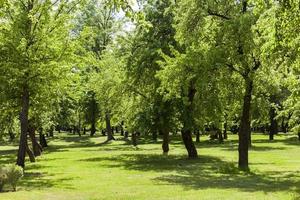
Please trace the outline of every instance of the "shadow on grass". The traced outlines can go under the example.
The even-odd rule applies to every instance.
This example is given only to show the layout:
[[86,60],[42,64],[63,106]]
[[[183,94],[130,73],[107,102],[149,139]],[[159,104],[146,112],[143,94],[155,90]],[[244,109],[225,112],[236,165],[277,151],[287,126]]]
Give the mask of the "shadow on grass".
[[233,163],[227,162],[215,157],[202,155],[199,159],[190,160],[180,156],[167,156],[151,154],[146,155],[144,154],[122,154],[114,157],[97,157],[80,160],[82,162],[97,162],[100,166],[110,168],[123,168],[127,170],[135,170],[140,172],[147,171],[163,172],[168,173],[154,179],[158,184],[169,185],[180,185],[187,189],[207,189],[211,188],[224,189],[232,188],[247,192],[262,191],[266,193],[280,191],[286,191],[293,192],[300,195],[300,171],[287,171],[279,174],[277,171],[270,171],[262,173],[242,173],[237,170]]
[[9,150],[1,150],[0,153],[0,165],[11,164],[11,163],[15,163],[16,161],[17,150],[16,149],[13,149]]
[[26,172],[22,180],[20,183],[21,190],[26,190],[28,191],[33,190],[37,190],[48,189],[52,187],[56,187],[64,189],[71,189],[69,190],[76,189],[68,182],[73,180],[77,177],[68,177],[58,178],[56,175],[54,178],[54,174],[50,174],[45,172],[32,172],[28,171],[30,172]]

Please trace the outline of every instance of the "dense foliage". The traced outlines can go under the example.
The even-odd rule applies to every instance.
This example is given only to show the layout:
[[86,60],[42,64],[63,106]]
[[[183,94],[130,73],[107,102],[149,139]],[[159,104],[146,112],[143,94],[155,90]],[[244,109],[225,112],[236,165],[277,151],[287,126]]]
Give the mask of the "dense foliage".
[[[168,154],[170,136],[180,133],[188,154],[189,158],[198,158],[198,153],[193,140],[194,134],[198,143],[201,134],[210,133],[212,139],[217,139],[221,143],[226,139],[228,130],[239,135],[239,169],[248,170],[248,150],[251,146],[251,131],[268,132],[271,141],[278,132],[292,132],[300,136],[300,40],[299,31],[300,15],[299,0],[278,1],[264,0],[219,1],[211,0],[176,0],[118,1],[90,0],[80,1],[56,0],[27,0],[23,1],[11,0],[2,0],[0,10],[0,120],[1,136],[13,140],[18,136],[19,146],[17,165],[24,167],[26,153],[33,163],[47,145],[46,136],[53,136],[54,131],[69,131],[80,136],[88,131],[92,137],[100,131],[102,135],[107,135],[107,141],[114,140],[114,132],[119,132],[127,139],[131,134],[134,146],[138,136],[143,137],[150,135],[155,143],[160,135],[163,139],[162,148],[164,154]],[[39,141],[35,138],[38,131]]]

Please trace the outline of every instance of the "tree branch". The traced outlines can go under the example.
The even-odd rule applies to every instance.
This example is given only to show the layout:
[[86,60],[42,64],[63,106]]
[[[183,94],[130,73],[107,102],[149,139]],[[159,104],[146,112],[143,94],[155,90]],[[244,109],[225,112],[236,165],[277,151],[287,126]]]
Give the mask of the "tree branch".
[[227,16],[216,12],[211,10],[212,9],[208,9],[207,13],[208,11],[208,15],[213,16],[215,16],[221,18],[225,20],[230,20],[231,18]]

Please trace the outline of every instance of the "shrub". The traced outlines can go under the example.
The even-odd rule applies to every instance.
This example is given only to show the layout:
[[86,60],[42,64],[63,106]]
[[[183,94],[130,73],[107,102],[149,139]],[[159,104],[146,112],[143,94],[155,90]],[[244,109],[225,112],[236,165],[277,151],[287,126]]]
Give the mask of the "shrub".
[[4,170],[2,169],[4,168],[0,168],[0,192],[2,192],[4,184],[7,182],[7,176]]
[[23,168],[20,167],[14,164],[8,164],[10,165],[6,165],[4,169],[7,179],[7,183],[11,185],[14,191],[16,191],[17,181],[18,183],[19,179],[23,176]]

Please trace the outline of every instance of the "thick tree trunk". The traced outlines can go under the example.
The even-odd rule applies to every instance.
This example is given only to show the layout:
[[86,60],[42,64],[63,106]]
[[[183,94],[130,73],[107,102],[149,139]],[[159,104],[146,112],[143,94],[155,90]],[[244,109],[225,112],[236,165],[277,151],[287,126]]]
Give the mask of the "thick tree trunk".
[[42,147],[37,141],[35,135],[35,128],[31,126],[30,125],[28,131],[32,144],[33,152],[35,157],[40,156],[42,151]]
[[24,86],[23,88],[22,95],[21,108],[20,117],[20,121],[21,131],[19,145],[17,160],[17,165],[23,167],[24,169],[25,165],[25,158],[27,141],[28,123],[29,102],[29,92],[27,86]]
[[270,123],[269,136],[269,140],[274,140],[274,135],[278,133],[278,124],[276,118],[275,120],[276,114],[276,110],[273,106],[272,108],[271,106],[269,115],[270,119]]
[[188,157],[191,158],[197,158],[198,156],[198,154],[195,146],[192,139],[192,134],[190,130],[183,130],[182,133],[182,139],[184,143],[186,149],[188,153]]
[[239,148],[239,160],[238,165],[241,170],[249,170],[248,161],[249,138],[249,137],[251,133],[250,120],[251,99],[252,97],[253,81],[249,78],[245,78],[245,82],[246,88],[244,96],[243,104],[243,108],[239,133],[239,145],[238,150]]
[[116,139],[113,137],[111,125],[110,118],[110,114],[107,112],[105,115],[106,126],[107,136],[107,141],[114,140]]
[[168,155],[169,149],[169,131],[167,129],[163,129],[165,130],[162,130],[163,136],[163,140],[162,147],[163,153],[164,155]]

